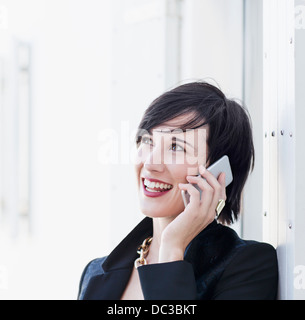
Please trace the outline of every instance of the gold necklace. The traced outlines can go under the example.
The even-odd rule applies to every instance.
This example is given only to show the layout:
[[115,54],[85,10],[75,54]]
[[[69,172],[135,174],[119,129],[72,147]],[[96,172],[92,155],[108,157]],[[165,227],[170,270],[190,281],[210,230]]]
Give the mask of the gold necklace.
[[135,260],[134,263],[135,268],[137,268],[141,265],[146,265],[147,263],[146,258],[149,252],[150,245],[152,241],[153,237],[149,236],[151,237],[146,238],[143,242],[138,248],[137,253],[140,254],[140,257]]

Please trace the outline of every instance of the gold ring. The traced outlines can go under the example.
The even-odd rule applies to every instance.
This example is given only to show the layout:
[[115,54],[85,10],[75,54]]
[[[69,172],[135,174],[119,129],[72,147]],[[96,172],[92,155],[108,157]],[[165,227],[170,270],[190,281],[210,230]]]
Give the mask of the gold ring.
[[215,210],[216,212],[216,218],[218,218],[221,212],[225,206],[225,200],[221,199],[218,201],[218,203]]

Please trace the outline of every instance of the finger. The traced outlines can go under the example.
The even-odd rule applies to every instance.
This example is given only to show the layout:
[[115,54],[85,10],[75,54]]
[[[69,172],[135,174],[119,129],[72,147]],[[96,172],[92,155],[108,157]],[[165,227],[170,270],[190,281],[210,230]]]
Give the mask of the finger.
[[194,184],[196,180],[196,182],[201,190],[205,193],[205,197],[210,197],[210,201],[216,202],[215,198],[218,198],[221,193],[221,186],[217,180],[213,175],[213,174],[209,172],[202,165],[200,166],[199,167],[199,171],[201,175],[197,177],[194,177],[197,179],[191,178],[191,180]]
[[206,180],[201,176],[187,176],[186,178],[188,182],[192,183],[193,184],[197,184],[201,190],[207,192],[212,192],[213,194],[213,189]]
[[188,183],[187,184],[179,183],[179,185],[178,185],[181,190],[184,190],[188,192],[190,196],[190,202],[194,202],[195,201],[200,202],[200,194],[199,190],[195,188],[192,184]]
[[222,199],[226,200],[226,194],[225,187],[226,189],[225,178],[225,173],[223,172],[220,173],[217,179],[216,179],[212,173],[207,170],[202,166],[201,165],[199,169],[201,173],[201,174],[214,189],[216,194]]
[[200,166],[199,167],[199,171],[202,177],[204,177],[207,181],[210,186],[216,191],[220,191],[221,185],[211,172],[210,172],[202,165]]
[[221,188],[220,199],[226,200],[226,182],[225,178],[226,180],[225,173],[223,172],[219,175],[218,180],[219,184],[220,182]]
[[223,171],[218,177],[218,179],[215,178],[212,173],[207,170],[202,166],[200,166],[199,169],[200,174],[201,174],[214,189],[214,193],[212,202],[211,203],[211,215],[214,215],[214,208],[216,208],[220,199],[226,200],[225,178],[225,174]]
[[[196,177],[192,176],[187,176],[186,179],[192,184],[197,184],[201,191],[202,192],[201,199],[199,198],[201,200],[201,204],[204,204],[204,207],[208,207],[211,203],[214,197],[214,189],[208,184],[206,180],[205,180],[200,176],[198,177],[197,175]],[[197,190],[199,190],[195,188],[196,187],[193,187]]]
[[225,176],[225,172],[221,172],[218,178],[218,182],[224,187],[225,187],[225,181],[226,177]]
[[[197,177],[191,176],[189,180],[192,182],[188,184],[184,184],[180,183],[179,186],[180,189],[185,190],[190,194],[189,205],[199,208],[200,208],[199,213],[201,214],[199,215],[203,220],[201,221],[207,221],[204,219],[209,219],[207,220],[211,222],[215,219],[215,215],[211,209],[211,204],[213,200],[213,190],[208,184],[205,180],[205,182],[208,187],[208,190],[212,190],[212,192],[207,192],[206,190],[202,190],[202,195],[200,200],[200,193],[198,189],[194,187],[191,183],[195,183],[199,180],[203,181],[202,177]],[[193,213],[195,213],[194,214],[199,211],[195,210]],[[194,180],[194,182],[192,181],[190,180]],[[217,206],[212,205],[215,207]]]

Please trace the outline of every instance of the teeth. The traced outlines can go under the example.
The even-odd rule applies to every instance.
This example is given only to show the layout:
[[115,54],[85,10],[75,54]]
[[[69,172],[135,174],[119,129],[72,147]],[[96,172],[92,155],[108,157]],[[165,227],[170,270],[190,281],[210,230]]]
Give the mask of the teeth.
[[147,187],[146,190],[150,192],[158,192],[156,193],[161,192],[163,191],[159,191],[152,189],[151,189]]
[[[156,182],[152,182],[146,179],[144,179],[144,185],[148,187],[150,189],[157,188],[166,189],[170,189],[174,186],[168,184]],[[153,191],[155,191],[154,189]]]

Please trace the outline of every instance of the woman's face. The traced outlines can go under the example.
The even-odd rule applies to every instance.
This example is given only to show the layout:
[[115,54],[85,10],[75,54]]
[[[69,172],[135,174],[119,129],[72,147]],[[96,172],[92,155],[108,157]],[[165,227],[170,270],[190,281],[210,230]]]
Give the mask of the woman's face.
[[147,133],[143,135],[137,150],[136,165],[136,170],[138,185],[140,204],[140,208],[143,214],[150,217],[175,217],[184,210],[184,206],[180,190],[178,186],[179,183],[187,183],[186,175],[198,175],[198,168],[200,164],[206,165],[208,127],[206,126],[184,132],[178,128],[187,120],[187,116],[184,115],[173,119],[153,129],[151,134]]

